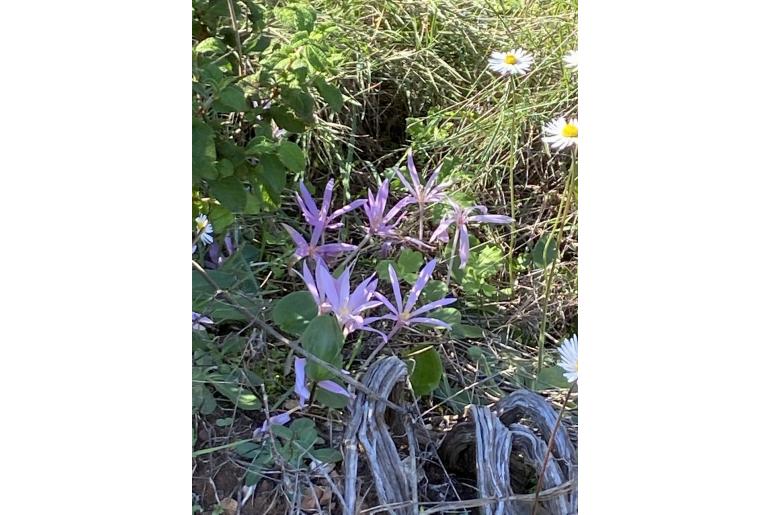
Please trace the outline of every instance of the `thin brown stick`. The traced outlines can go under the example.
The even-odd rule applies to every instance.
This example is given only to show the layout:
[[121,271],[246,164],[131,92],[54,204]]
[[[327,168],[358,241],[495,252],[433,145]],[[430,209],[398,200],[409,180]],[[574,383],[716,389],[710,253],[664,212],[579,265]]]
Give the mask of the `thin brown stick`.
[[543,462],[542,470],[539,475],[535,491],[535,495],[533,504],[532,515],[536,515],[540,490],[542,486],[542,483],[550,455],[552,451],[555,440],[555,436],[559,427],[561,420],[570,396],[574,389],[576,382],[573,382],[569,389],[559,412],[556,422],[549,438],[547,450]]

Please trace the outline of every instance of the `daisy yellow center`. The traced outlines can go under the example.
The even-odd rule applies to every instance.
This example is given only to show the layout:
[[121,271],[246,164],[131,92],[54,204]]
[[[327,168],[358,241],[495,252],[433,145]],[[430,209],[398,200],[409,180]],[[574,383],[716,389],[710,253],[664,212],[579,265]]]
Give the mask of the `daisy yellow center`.
[[566,123],[562,129],[562,136],[572,138],[578,137],[578,127],[575,125],[570,123]]
[[196,221],[198,231],[202,230],[207,226],[207,222],[205,221]]
[[507,54],[504,59],[505,63],[509,65],[513,65],[517,63],[517,57],[512,54]]

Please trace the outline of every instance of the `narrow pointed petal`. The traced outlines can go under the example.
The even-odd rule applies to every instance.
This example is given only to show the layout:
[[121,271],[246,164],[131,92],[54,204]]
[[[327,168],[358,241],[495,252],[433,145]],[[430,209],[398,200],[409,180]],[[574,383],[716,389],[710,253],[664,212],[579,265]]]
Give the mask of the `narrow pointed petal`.
[[513,220],[511,217],[503,215],[476,215],[468,217],[468,222],[478,222],[498,224],[509,224],[513,222]]
[[330,380],[322,380],[317,383],[319,387],[330,392],[352,398],[352,394],[348,392],[345,388]]
[[459,254],[461,262],[460,267],[462,270],[466,266],[469,256],[470,247],[469,242],[469,238],[466,226],[464,224],[460,226],[459,247]]
[[406,304],[404,308],[406,312],[410,312],[414,306],[422,290],[426,285],[434,270],[437,262],[434,258],[422,268],[419,273],[416,281],[410,290],[407,299]]
[[328,181],[328,182],[325,188],[322,204],[320,211],[322,213],[325,215],[328,214],[331,204],[331,199],[333,191],[334,184],[334,180],[332,179]]
[[[329,221],[337,218],[364,205],[367,201],[364,199],[358,199],[343,207],[334,211],[329,217]],[[328,226],[328,228],[333,228],[332,226]]]
[[302,277],[308,290],[313,297],[317,305],[321,304],[322,300],[320,296],[314,279],[310,272],[309,268],[306,261],[303,264],[303,268]]
[[[385,296],[378,292],[374,292],[374,296],[384,304],[386,308],[397,316],[399,312],[396,308]],[[383,318],[382,316],[377,318]]]
[[405,207],[411,203],[412,203],[411,197],[406,197],[397,202],[388,212],[383,218],[383,222],[387,222],[397,214]]
[[403,303],[399,283],[399,279],[392,265],[388,264],[388,270],[394,295],[396,301],[396,305],[398,309],[397,313],[403,312]]
[[409,150],[407,158],[407,167],[409,171],[412,180],[415,188],[415,190],[420,190],[421,186],[419,178],[413,158],[413,154],[411,150]]
[[299,186],[300,186],[301,195],[306,209],[309,213],[313,219],[317,219],[319,214],[314,200],[302,181]]
[[356,250],[357,246],[349,244],[339,243],[328,244],[322,245],[317,248],[317,253],[324,257],[334,257],[346,252],[351,252]]
[[412,324],[421,324],[432,325],[448,329],[451,329],[451,325],[443,321],[433,318],[418,317],[416,318],[410,318],[409,323]]
[[299,404],[304,407],[305,404],[310,397],[310,393],[305,384],[305,373],[306,359],[295,357],[294,361],[295,375],[295,385],[294,390],[299,398]]
[[411,195],[416,197],[417,193],[414,188],[405,178],[401,173],[399,170],[395,170],[395,172],[404,187]]
[[425,185],[425,190],[431,190],[435,184],[438,179],[441,168],[443,163],[440,163],[435,169],[429,178]]
[[411,313],[412,317],[422,314],[441,307],[454,303],[457,300],[454,298],[446,298],[431,302],[417,309]]
[[439,225],[430,237],[429,242],[433,242],[437,239],[444,242],[448,241],[448,236],[447,231],[450,225],[454,222],[454,218],[447,217],[442,220]]
[[339,297],[341,305],[347,305],[349,300],[350,294],[350,275],[351,271],[349,266],[343,272],[340,277],[338,281],[339,289]]
[[339,294],[337,288],[336,281],[325,266],[321,267],[320,264],[317,264],[317,279],[320,279],[320,283],[329,302],[333,309],[338,309],[340,302]]

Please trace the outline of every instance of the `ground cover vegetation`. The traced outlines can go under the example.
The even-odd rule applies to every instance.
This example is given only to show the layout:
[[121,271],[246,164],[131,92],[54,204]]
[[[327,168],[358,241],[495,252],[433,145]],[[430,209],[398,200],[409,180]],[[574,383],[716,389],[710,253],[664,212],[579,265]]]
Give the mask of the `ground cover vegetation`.
[[[466,415],[467,405],[487,405],[520,388],[532,389],[551,401],[574,440],[577,424],[577,76],[576,2],[572,1],[398,0],[366,1],[258,2],[250,0],[192,0],[192,303],[193,513],[343,513],[339,490],[343,478],[341,438],[364,373],[381,357],[395,354],[409,365],[409,398],[421,429],[435,441]],[[422,446],[420,502],[474,499],[473,480],[439,465],[434,444]],[[378,501],[371,490],[361,492],[360,510],[374,513]],[[518,489],[533,493],[540,487],[536,470]],[[436,483],[448,485],[439,496]]]

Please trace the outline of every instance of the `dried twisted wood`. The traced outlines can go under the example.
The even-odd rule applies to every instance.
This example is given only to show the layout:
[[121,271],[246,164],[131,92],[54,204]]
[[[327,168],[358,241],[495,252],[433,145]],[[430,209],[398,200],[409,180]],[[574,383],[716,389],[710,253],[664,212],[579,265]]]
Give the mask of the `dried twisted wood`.
[[[382,401],[371,397],[365,393],[359,393],[353,403],[351,420],[345,432],[344,439],[345,503],[350,513],[355,513],[357,472],[358,466],[358,447],[360,443],[366,455],[380,503],[384,505],[397,505],[387,511],[394,515],[407,515],[417,508],[417,504],[407,502],[416,500],[416,492],[411,492],[396,446],[392,439],[385,420],[386,404]],[[397,383],[405,381],[408,375],[406,364],[396,357],[388,357],[377,362],[371,367],[363,379],[363,384],[376,391],[380,398],[387,400]]]
[[[475,422],[476,461],[477,481],[480,498],[505,497],[512,495],[508,463],[510,459],[512,439],[512,434],[487,407],[470,406],[471,419]],[[500,501],[498,503],[482,506],[482,515],[504,515],[511,512],[512,506],[510,502]]]
[[[470,421],[458,424],[446,436],[439,451],[441,457],[448,469],[462,471],[472,467],[470,460],[475,461],[476,478],[480,499],[510,496],[513,483],[515,491],[522,491],[529,478],[524,476],[537,475],[542,468],[547,452],[547,443],[558,416],[547,401],[535,393],[525,390],[520,390],[497,402],[490,410],[474,406],[470,408]],[[554,489],[567,483],[575,483],[577,475],[576,452],[565,430],[560,426],[556,433],[552,458],[548,462],[543,480],[545,489]],[[508,513],[530,515],[533,500],[517,496],[512,499],[488,504],[482,509],[485,515]],[[540,500],[549,515],[570,515],[577,512],[577,495],[573,488],[572,493]],[[539,434],[526,425],[519,423],[525,421],[536,428]],[[509,476],[512,470],[514,477]]]

